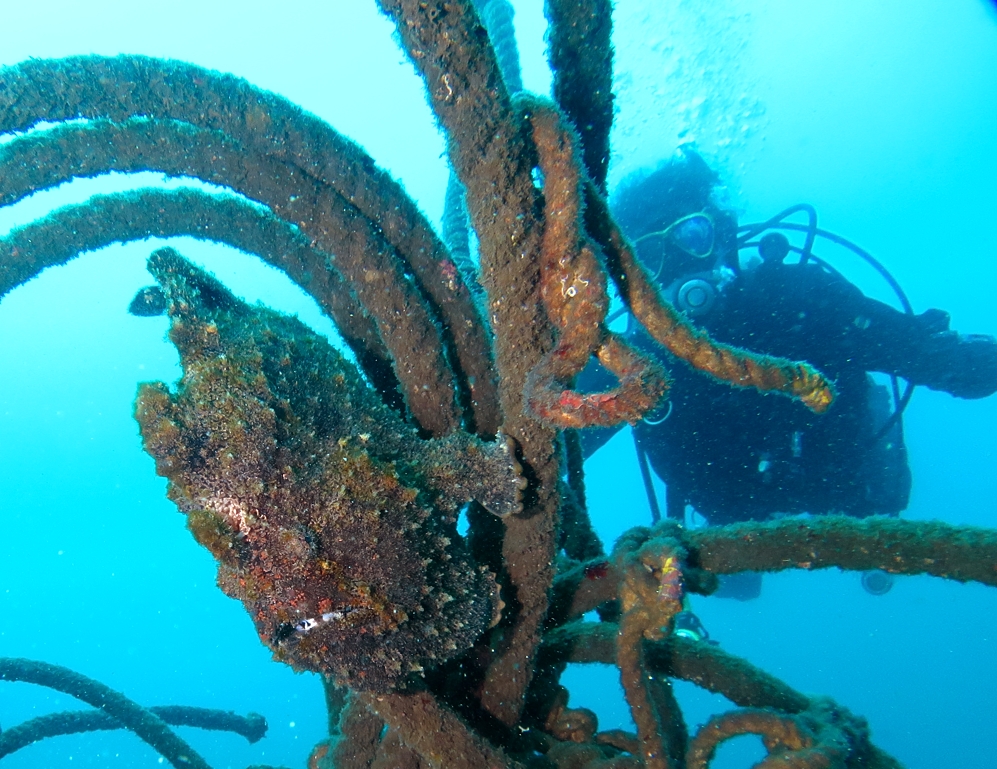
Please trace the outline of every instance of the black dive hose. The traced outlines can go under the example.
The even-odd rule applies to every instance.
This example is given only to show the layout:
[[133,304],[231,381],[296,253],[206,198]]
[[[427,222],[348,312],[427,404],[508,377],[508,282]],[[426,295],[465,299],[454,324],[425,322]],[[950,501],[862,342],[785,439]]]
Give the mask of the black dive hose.
[[[790,207],[777,214],[765,222],[748,224],[738,227],[737,247],[739,251],[743,248],[755,244],[747,242],[756,235],[767,230],[783,228],[807,232],[803,248],[798,250],[801,254],[800,265],[804,265],[811,259],[813,246],[817,236],[822,233],[817,226],[817,213],[815,207],[809,204],[802,203]],[[784,223],[783,220],[800,211],[807,212],[808,222],[806,226],[795,224]]]
[[[759,242],[750,239],[768,229],[782,229],[807,233],[803,248],[790,245],[790,250],[800,255],[800,266],[812,260],[831,273],[841,276],[840,272],[832,267],[826,261],[815,256],[812,251],[816,238],[820,237],[848,249],[865,261],[884,279],[894,292],[905,313],[913,316],[914,312],[908,298],[900,285],[885,266],[867,251],[856,244],[837,234],[817,227],[816,210],[808,204],[800,204],[784,210],[765,222],[744,225],[738,228],[737,249],[757,247]],[[902,393],[897,375],[890,375],[894,410],[870,441],[870,446],[874,445],[886,436],[900,420],[912,397],[915,387],[912,383],[906,381]],[[807,225],[782,221],[787,217],[803,209],[808,215]]]
[[[816,218],[812,224],[804,225],[796,223],[779,222],[781,218],[801,207],[794,207],[778,215],[764,224],[766,226],[759,230],[754,230],[744,236],[738,235],[738,249],[759,245],[756,241],[748,242],[749,238],[767,229],[784,229],[807,232],[807,241],[802,248],[790,247],[801,255],[801,260],[812,258],[812,240],[818,236],[850,250],[874,268],[893,290],[906,313],[913,315],[914,311],[903,289],[885,266],[868,252],[856,244],[832,232],[816,227]],[[760,225],[746,225],[738,228],[738,233],[748,228],[753,228]],[[827,262],[821,262],[825,267]]]

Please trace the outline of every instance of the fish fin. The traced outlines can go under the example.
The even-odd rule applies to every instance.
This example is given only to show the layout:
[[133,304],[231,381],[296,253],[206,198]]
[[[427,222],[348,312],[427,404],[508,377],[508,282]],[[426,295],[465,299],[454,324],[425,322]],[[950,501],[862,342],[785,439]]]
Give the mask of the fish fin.
[[528,484],[521,465],[516,458],[515,443],[512,438],[500,433],[494,442],[480,444],[481,449],[477,463],[476,483],[471,492],[471,496],[493,514],[503,517],[521,512],[523,508],[523,493]]

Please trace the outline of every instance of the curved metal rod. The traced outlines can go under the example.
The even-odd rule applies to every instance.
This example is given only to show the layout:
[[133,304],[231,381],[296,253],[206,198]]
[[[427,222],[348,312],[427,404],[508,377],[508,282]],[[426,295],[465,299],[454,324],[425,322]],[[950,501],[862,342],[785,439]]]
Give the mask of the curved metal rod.
[[[905,293],[900,285],[884,265],[867,251],[851,241],[832,232],[819,228],[814,228],[815,234],[850,250],[864,260],[877,271],[890,286],[897,296],[902,307],[907,314],[914,314],[913,309]],[[739,249],[758,244],[753,242],[748,242],[749,238],[767,229],[786,229],[807,232],[809,236],[808,226],[799,224],[782,222],[769,225],[767,221],[762,229],[755,229],[746,237],[738,237]],[[802,254],[806,248],[806,244],[803,249],[792,248]],[[744,227],[756,228],[762,225],[745,225]]]
[[[56,712],[31,719],[0,733],[0,759],[45,738],[96,731],[124,729],[125,725],[109,714],[101,710]],[[242,716],[230,711],[186,706],[153,706],[147,709],[171,726],[188,726],[217,731],[228,731],[241,735],[251,743],[255,743],[265,736],[268,726],[266,720],[262,715],[255,713]]]
[[28,682],[54,689],[70,695],[106,712],[146,742],[178,769],[211,769],[210,765],[182,739],[170,729],[161,718],[113,689],[95,680],[67,668],[29,659],[4,657],[0,659],[0,680]]

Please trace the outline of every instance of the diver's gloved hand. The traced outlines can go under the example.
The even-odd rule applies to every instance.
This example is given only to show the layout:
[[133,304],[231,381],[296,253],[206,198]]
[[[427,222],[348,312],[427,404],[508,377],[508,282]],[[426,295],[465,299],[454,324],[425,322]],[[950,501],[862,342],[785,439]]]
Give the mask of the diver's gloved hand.
[[943,331],[930,335],[925,342],[922,358],[924,365],[922,370],[923,380],[919,376],[914,384],[923,384],[932,389],[941,390],[960,398],[975,399],[989,396],[997,392],[997,339],[984,335],[962,335],[952,331]]

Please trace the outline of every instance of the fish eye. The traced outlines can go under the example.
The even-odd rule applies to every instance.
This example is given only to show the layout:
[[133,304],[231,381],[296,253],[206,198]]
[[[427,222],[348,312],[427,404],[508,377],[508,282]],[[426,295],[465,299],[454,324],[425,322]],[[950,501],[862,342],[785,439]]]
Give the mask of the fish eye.
[[313,629],[319,625],[318,621],[312,618],[307,618],[298,622],[294,627],[295,632],[300,633],[305,633]]

